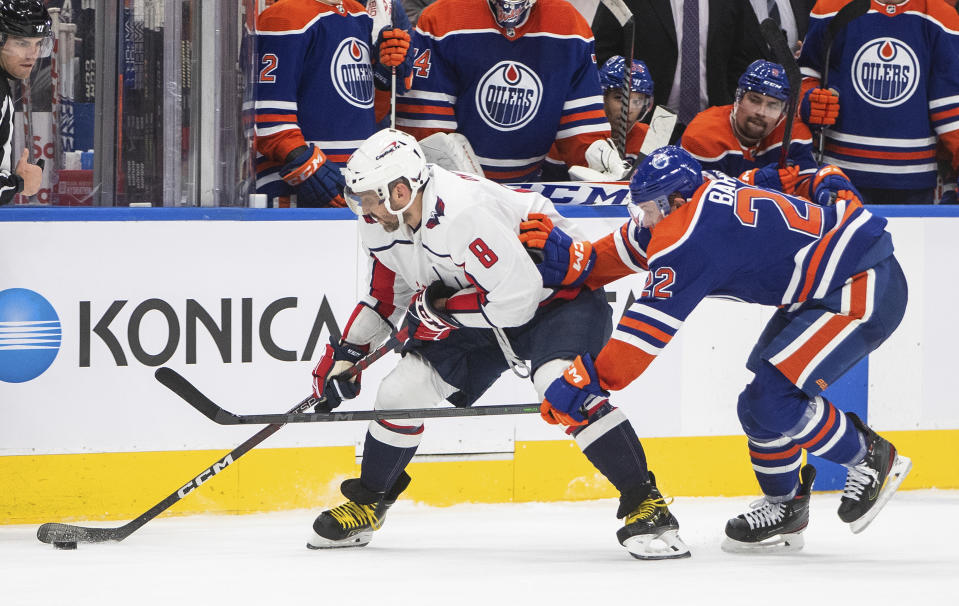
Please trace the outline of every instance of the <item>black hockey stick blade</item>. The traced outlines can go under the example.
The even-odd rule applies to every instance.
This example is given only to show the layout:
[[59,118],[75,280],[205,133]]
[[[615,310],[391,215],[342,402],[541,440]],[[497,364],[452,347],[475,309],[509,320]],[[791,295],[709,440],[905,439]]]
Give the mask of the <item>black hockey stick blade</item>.
[[[123,540],[151,520],[188,495],[200,484],[210,479],[281,428],[282,424],[270,424],[259,431],[229,453],[213,463],[148,510],[129,522],[118,527],[87,527],[61,523],[45,523],[38,528],[37,539],[44,543],[64,542],[93,543]],[[293,414],[307,411],[311,404],[304,400],[289,410],[287,414]]]
[[802,78],[800,70],[795,58],[789,48],[785,34],[775,20],[770,18],[763,21],[760,25],[762,36],[769,47],[776,62],[784,67],[790,88],[790,93],[786,105],[783,139],[781,145],[779,164],[780,169],[786,167],[789,153],[793,125]]
[[457,408],[405,409],[351,411],[320,413],[306,413],[305,410],[319,401],[312,396],[305,399],[297,406],[302,410],[293,413],[236,414],[220,407],[201,392],[186,379],[171,369],[163,367],[156,371],[156,378],[175,393],[210,419],[221,425],[274,424],[355,421],[365,421],[383,419],[433,418],[514,414],[526,414],[539,412],[539,404],[520,404]]

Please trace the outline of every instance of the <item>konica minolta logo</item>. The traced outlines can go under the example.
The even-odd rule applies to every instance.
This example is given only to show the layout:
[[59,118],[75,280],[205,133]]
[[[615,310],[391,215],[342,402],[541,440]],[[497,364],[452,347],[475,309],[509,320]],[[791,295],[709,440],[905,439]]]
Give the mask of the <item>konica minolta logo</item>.
[[0,291],[0,381],[11,383],[21,383],[29,381],[43,374],[51,365],[59,352],[61,341],[61,325],[60,320],[54,308],[43,296],[31,290],[22,288],[13,288]]

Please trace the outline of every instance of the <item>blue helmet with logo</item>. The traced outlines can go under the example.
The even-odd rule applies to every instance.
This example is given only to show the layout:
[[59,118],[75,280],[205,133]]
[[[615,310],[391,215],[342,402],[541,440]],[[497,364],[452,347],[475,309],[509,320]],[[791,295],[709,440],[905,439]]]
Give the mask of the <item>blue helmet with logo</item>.
[[[621,88],[623,83],[623,74],[625,67],[625,58],[617,55],[608,59],[599,69],[600,83],[604,92],[612,88]],[[634,59],[632,63],[631,78],[631,91],[653,96],[654,84],[647,67],[643,61]]]
[[654,201],[665,217],[671,210],[669,199],[673,194],[678,194],[688,200],[703,182],[702,168],[699,162],[687,151],[677,146],[665,146],[654,151],[641,162],[630,181],[631,204],[638,205],[644,202]]
[[790,88],[783,66],[769,61],[761,60],[756,60],[748,66],[747,70],[743,73],[738,82],[737,99],[746,91],[752,91],[786,102],[789,96]]
[[492,11],[495,20],[500,27],[507,30],[512,30],[524,24],[525,23],[536,0],[487,0]]

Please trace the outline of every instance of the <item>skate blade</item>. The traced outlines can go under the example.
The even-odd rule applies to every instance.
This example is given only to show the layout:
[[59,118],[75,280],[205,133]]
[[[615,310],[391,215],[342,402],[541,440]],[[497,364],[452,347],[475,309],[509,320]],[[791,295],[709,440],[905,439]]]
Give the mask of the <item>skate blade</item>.
[[897,490],[911,469],[912,463],[910,458],[899,455],[897,455],[892,465],[881,490],[874,505],[860,518],[849,523],[852,533],[857,534],[861,532],[867,527]]
[[727,536],[721,545],[721,549],[728,553],[773,554],[791,553],[799,551],[804,547],[804,539],[801,532],[776,535],[760,542],[753,543],[737,541]]
[[357,547],[362,547],[367,545],[371,541],[372,535],[372,531],[362,532],[344,539],[338,540],[332,540],[322,537],[314,531],[305,546],[312,550]]
[[634,558],[642,560],[657,560],[687,558],[691,556],[689,548],[678,535],[678,530],[668,530],[657,536],[651,535],[636,535],[625,540],[622,544]]

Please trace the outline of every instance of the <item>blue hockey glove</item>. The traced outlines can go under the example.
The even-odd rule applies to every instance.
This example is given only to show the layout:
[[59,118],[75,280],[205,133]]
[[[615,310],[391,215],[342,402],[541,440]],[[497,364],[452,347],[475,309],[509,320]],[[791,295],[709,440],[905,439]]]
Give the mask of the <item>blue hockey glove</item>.
[[590,413],[608,400],[609,393],[601,387],[591,356],[587,353],[576,358],[562,375],[553,381],[546,390],[540,409],[542,418],[548,423],[575,426],[586,425]]
[[408,32],[399,28],[383,28],[380,32],[374,46],[373,55],[378,58],[374,66],[373,73],[376,86],[382,90],[390,90],[392,78],[392,70],[395,66],[396,71],[397,93],[401,94],[408,90],[407,80],[412,73],[413,65],[413,49],[410,45],[410,36]]
[[343,400],[355,398],[361,391],[361,372],[351,379],[345,379],[338,376],[348,370],[368,352],[369,346],[358,346],[342,341],[336,342],[332,341],[325,348],[324,354],[313,370],[313,396],[321,400],[314,408],[314,412],[329,412],[341,404]]
[[345,185],[345,181],[338,168],[334,163],[328,162],[326,157],[320,149],[311,144],[292,160],[287,163],[280,172],[280,176],[290,185],[294,187],[297,195],[297,206],[306,207],[342,207],[346,204],[341,195]]
[[437,280],[414,295],[407,311],[407,318],[409,333],[411,339],[435,341],[441,340],[449,336],[452,331],[460,328],[461,324],[450,315],[442,311],[439,299],[446,299],[457,291]]
[[781,169],[777,163],[772,163],[763,167],[747,170],[740,175],[739,179],[749,184],[768,189],[771,189],[792,195],[800,178],[799,173],[799,167],[795,164]]
[[808,199],[817,204],[824,206],[832,206],[838,197],[845,199],[856,199],[861,202],[862,198],[858,191],[845,174],[839,167],[832,165],[825,165],[810,178],[806,189],[808,193]]
[[521,222],[519,238],[536,263],[545,287],[580,287],[590,274],[597,257],[590,241],[575,241],[563,231],[553,225],[549,217],[543,214],[531,213],[527,221]]

